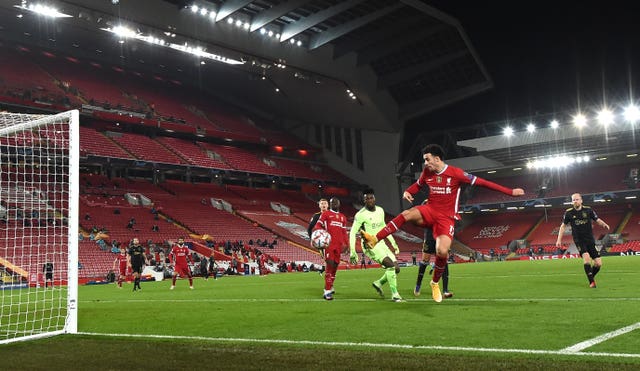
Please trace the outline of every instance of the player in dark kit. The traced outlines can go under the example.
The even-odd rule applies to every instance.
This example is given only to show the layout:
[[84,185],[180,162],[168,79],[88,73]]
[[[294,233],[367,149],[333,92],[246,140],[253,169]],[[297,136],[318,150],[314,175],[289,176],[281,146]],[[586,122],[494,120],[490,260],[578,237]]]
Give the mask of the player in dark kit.
[[325,277],[325,282],[323,298],[327,300],[333,300],[334,289],[333,286],[337,270],[340,260],[340,255],[348,249],[347,220],[345,215],[339,212],[340,206],[340,201],[336,198],[331,198],[329,202],[330,210],[324,211],[320,216],[313,230],[320,229],[325,229],[331,236],[331,241],[329,245],[325,250],[324,254],[326,265]]
[[143,268],[147,263],[144,247],[140,245],[138,238],[134,238],[129,248],[128,253],[128,261],[133,273],[134,279],[134,284],[133,291],[136,291],[137,289],[141,289],[140,283],[140,279]]
[[43,272],[45,275],[45,288],[47,288],[49,284],[50,284],[53,289],[53,271],[54,267],[52,262],[46,262],[43,267]]
[[573,207],[566,210],[562,223],[559,229],[556,245],[559,248],[567,225],[571,225],[573,239],[580,254],[583,258],[584,268],[586,274],[591,288],[596,288],[595,276],[601,268],[602,263],[599,251],[595,247],[595,241],[593,233],[591,220],[595,221],[598,225],[608,230],[610,229],[609,225],[599,218],[592,208],[582,204],[583,200],[579,192],[572,195],[572,201]]
[[[436,251],[436,242],[433,236],[431,229],[425,228],[424,239],[422,253],[422,259],[419,265],[419,269],[414,292],[414,296],[420,296],[421,286],[426,269],[430,265],[429,262],[432,255],[435,255]],[[443,298],[449,298],[453,297],[453,293],[448,290],[449,275],[448,262],[442,275],[443,287]],[[431,266],[431,271],[433,270],[433,266]]]
[[[312,217],[309,223],[307,231],[310,239],[311,239],[311,235],[317,222],[321,215],[324,211],[328,210],[329,206],[327,199],[321,198],[318,202],[318,206],[320,211],[315,213]],[[321,256],[324,257],[324,249],[318,249]],[[324,266],[318,271],[321,276],[325,269]]]

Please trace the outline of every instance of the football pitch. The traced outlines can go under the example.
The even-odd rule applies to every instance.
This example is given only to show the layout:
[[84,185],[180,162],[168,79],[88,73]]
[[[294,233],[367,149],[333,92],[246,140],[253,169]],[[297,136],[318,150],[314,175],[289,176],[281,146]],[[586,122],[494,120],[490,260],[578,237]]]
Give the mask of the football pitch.
[[391,303],[389,288],[385,286],[386,299],[379,298],[370,283],[382,275],[381,269],[339,271],[335,283],[335,299],[329,302],[322,299],[323,277],[315,273],[274,274],[262,277],[223,277],[216,280],[195,279],[195,290],[189,290],[187,280],[179,281],[175,290],[169,291],[170,281],[142,283],[143,291],[132,293],[132,283],[119,290],[113,285],[80,286],[78,334],[0,346],[0,357],[14,369],[55,369],[71,365],[81,369],[141,369],[151,365],[156,369],[181,369],[184,361],[193,369],[200,362],[213,368],[242,369],[419,369],[433,366],[450,369],[640,369],[640,259],[632,257],[603,257],[603,268],[597,277],[597,289],[589,288],[580,260],[524,261],[450,265],[450,288],[455,296],[438,304],[432,301],[427,277],[420,297],[413,296],[417,267],[403,268],[399,276],[399,289],[406,302]]

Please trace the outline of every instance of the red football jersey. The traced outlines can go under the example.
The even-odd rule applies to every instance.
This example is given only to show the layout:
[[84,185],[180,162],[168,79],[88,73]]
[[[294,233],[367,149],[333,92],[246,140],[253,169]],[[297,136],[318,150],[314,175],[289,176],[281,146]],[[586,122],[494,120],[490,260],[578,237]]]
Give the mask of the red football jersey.
[[181,247],[178,245],[174,245],[171,251],[170,259],[173,264],[177,266],[185,266],[186,268],[188,262],[191,262],[191,258],[190,251],[186,245],[184,245]]
[[116,256],[116,260],[118,263],[118,267],[120,272],[126,272],[127,266],[127,255],[125,254],[119,254]]
[[347,224],[347,220],[344,214],[330,210],[322,212],[313,230],[321,228],[327,230],[331,236],[331,241],[328,249],[335,248],[340,248],[344,246],[348,246]]
[[460,219],[458,214],[460,190],[462,184],[478,185],[510,195],[512,194],[512,190],[468,173],[457,167],[449,165],[445,165],[444,169],[438,173],[429,170],[425,167],[422,172],[420,177],[417,182],[410,186],[406,191],[414,195],[424,186],[429,186],[429,195],[428,197],[431,208],[447,216],[456,219]]

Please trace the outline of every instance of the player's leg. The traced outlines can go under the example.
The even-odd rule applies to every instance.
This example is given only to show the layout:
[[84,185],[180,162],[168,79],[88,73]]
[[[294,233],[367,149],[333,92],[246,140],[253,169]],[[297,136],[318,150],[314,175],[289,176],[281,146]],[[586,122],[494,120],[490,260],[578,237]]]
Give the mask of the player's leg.
[[601,258],[599,253],[595,247],[595,242],[594,244],[590,244],[588,251],[589,256],[591,260],[592,265],[591,270],[592,268],[592,280],[590,283],[590,287],[592,288],[596,288],[596,284],[595,277],[596,275],[600,270],[602,263]]
[[324,279],[325,281],[323,297],[327,300],[333,300],[333,295],[332,290],[335,278],[335,272],[337,269],[337,264],[334,260],[328,259],[326,261],[326,269],[324,275]]
[[175,267],[174,266],[174,271],[172,277],[172,284],[170,288],[170,290],[174,290],[175,288],[177,277],[178,273]]
[[425,223],[418,207],[412,207],[411,209],[405,210],[391,221],[374,236],[369,234],[365,231],[360,231],[360,234],[364,240],[371,248],[375,246],[377,242],[385,238],[389,235],[395,232],[407,221],[420,226]]
[[446,298],[450,298],[454,295],[449,290],[448,281],[449,283],[449,273],[448,262],[445,267],[445,269],[442,276],[443,286],[443,297]]
[[593,279],[593,272],[591,258],[587,247],[581,244],[578,247],[580,253],[583,259],[583,267],[588,280],[591,287],[595,286]]
[[415,288],[414,289],[414,295],[419,297],[420,293],[421,287],[425,273],[427,268],[430,264],[429,262],[431,258],[431,254],[423,251],[422,255],[422,259],[419,263],[418,267],[418,271]]
[[385,269],[385,274],[389,283],[390,288],[392,295],[392,300],[396,302],[402,301],[402,299],[398,292],[397,285],[397,274],[401,271],[396,261],[392,260],[388,255],[383,261],[383,265]]
[[449,251],[451,245],[452,239],[449,234],[442,234],[438,233],[436,240],[436,257],[434,271],[433,275],[432,280],[430,284],[432,291],[432,298],[437,302],[442,302],[442,295],[438,283],[446,267],[447,263],[447,258]]
[[188,278],[189,281],[190,289],[194,290],[193,283],[193,278],[190,270],[187,266],[186,270],[186,274]]
[[381,277],[377,280],[372,283],[372,287],[376,290],[380,297],[384,297],[384,293],[381,287],[389,281],[389,277],[387,274],[387,270],[388,266],[385,266],[384,260],[385,256],[379,256],[375,253],[380,251],[381,247],[377,247],[368,251],[368,254],[372,254],[371,259],[382,266],[384,271]]

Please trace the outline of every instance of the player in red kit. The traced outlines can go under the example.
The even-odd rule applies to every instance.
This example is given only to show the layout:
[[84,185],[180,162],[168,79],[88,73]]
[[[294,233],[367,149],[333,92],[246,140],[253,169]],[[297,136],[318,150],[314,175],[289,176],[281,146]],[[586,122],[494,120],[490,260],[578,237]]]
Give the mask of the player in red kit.
[[326,229],[331,236],[331,241],[329,245],[324,251],[324,255],[326,263],[324,293],[323,297],[327,300],[332,300],[334,292],[333,286],[337,269],[340,261],[340,255],[348,249],[347,220],[345,215],[339,212],[340,202],[338,198],[331,198],[329,202],[330,209],[322,212],[313,230],[320,229]]
[[176,280],[178,275],[182,277],[188,277],[189,281],[190,289],[193,289],[193,281],[191,272],[189,268],[188,263],[192,263],[190,251],[188,247],[184,243],[184,238],[180,237],[178,240],[177,244],[173,246],[170,255],[170,261],[174,266],[174,272],[172,278],[172,285],[170,288],[172,291],[175,287]]
[[128,260],[125,246],[120,246],[120,253],[116,257],[113,264],[113,271],[118,272],[118,276],[117,283],[119,288],[122,288],[122,283],[126,278]]
[[422,152],[425,166],[418,181],[406,189],[402,197],[411,203],[414,196],[422,187],[429,187],[429,202],[406,210],[396,217],[374,236],[362,231],[361,235],[368,246],[375,246],[377,242],[398,230],[406,221],[422,227],[430,227],[436,240],[436,261],[431,286],[433,299],[437,302],[442,302],[442,295],[438,283],[446,267],[448,254],[453,238],[455,221],[459,219],[458,210],[461,185],[466,184],[481,186],[512,196],[524,196],[524,190],[520,188],[510,189],[467,173],[461,169],[444,163],[444,151],[442,147],[436,144],[429,144],[423,148]]

